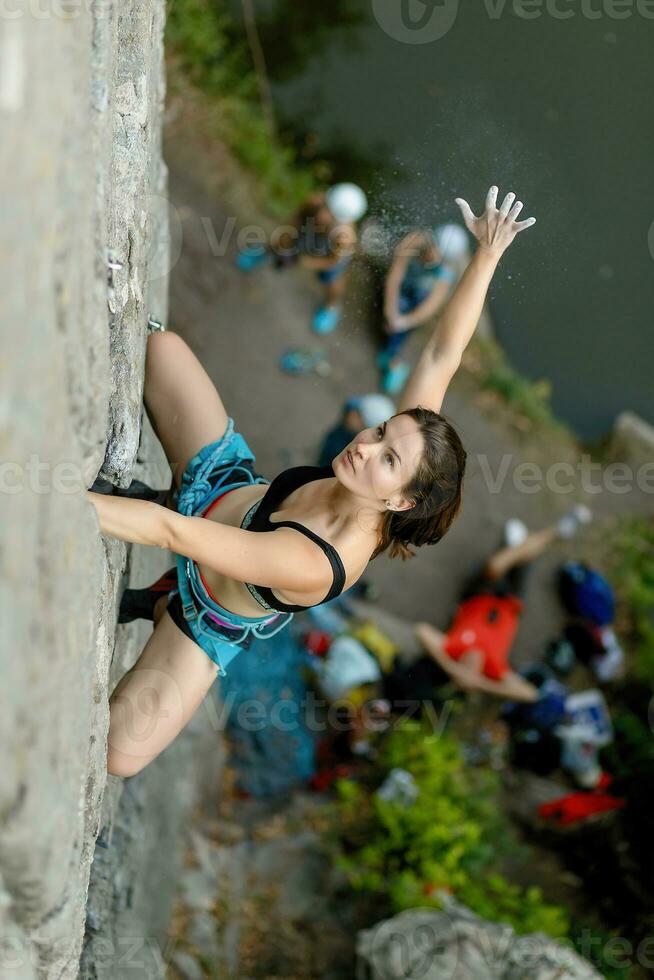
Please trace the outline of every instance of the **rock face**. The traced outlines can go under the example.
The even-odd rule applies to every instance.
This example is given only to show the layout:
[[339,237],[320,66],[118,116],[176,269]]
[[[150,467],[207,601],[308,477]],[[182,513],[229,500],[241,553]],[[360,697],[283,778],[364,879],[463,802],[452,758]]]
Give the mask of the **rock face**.
[[359,934],[357,946],[357,980],[406,980],[416,976],[426,980],[534,980],[600,980],[602,976],[586,961],[565,946],[541,934],[518,936],[510,926],[485,921],[452,899],[447,897],[444,911],[440,912],[429,909],[408,910]]
[[[146,626],[115,628],[116,603],[128,557],[122,543],[102,539],[84,491],[100,470],[117,485],[126,486],[134,475],[161,480],[166,466],[150,432],[141,433],[141,400],[147,319],[165,320],[167,312],[166,170],[159,146],[163,96],[164,0],[38,4],[15,2],[0,20],[0,163],[3,225],[0,243],[0,320],[3,332],[0,366],[0,475],[2,530],[0,553],[1,692],[0,729],[0,975],[19,980],[78,977],[90,874],[92,899],[81,975],[92,977],[162,976],[161,963],[148,943],[159,942],[169,913],[178,829],[201,777],[216,770],[216,753],[207,750],[216,738],[201,723],[143,774],[127,782],[105,776],[108,695],[121,675],[136,659],[148,634]],[[166,563],[139,548],[129,571],[143,583]],[[124,908],[129,908],[130,934],[142,937],[140,954],[121,946]],[[207,736],[201,755],[208,762],[190,768],[189,756]],[[182,784],[172,782],[182,764],[186,773]],[[99,828],[102,832],[92,875],[91,870]],[[117,260],[108,271],[108,249]]]
[[609,442],[609,458],[615,461],[627,460],[634,464],[645,464],[641,473],[641,478],[648,481],[648,486],[652,485],[652,480],[654,453],[654,427],[632,411],[623,411],[616,418]]

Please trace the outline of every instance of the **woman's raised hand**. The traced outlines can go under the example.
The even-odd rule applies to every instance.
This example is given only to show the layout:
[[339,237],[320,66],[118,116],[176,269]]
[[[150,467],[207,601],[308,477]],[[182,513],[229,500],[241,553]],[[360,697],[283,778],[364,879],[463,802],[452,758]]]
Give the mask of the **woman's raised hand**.
[[466,200],[457,197],[456,202],[460,208],[467,228],[478,241],[480,248],[498,255],[502,254],[518,233],[534,224],[536,219],[532,217],[521,221],[517,219],[523,207],[522,202],[516,200],[513,191],[507,194],[498,210],[497,205],[498,187],[494,185],[488,191],[484,213],[479,217],[475,216]]

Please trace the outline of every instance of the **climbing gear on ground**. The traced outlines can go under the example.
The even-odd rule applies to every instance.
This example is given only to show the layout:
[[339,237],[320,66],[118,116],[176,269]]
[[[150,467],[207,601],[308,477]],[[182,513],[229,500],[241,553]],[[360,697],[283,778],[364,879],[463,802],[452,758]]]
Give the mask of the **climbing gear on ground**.
[[582,562],[568,561],[561,566],[558,573],[558,587],[561,600],[566,609],[574,616],[580,616],[599,626],[606,626],[613,622],[615,614],[615,599],[613,589],[605,577]]
[[313,372],[324,378],[331,373],[331,366],[323,350],[313,351],[306,349],[289,350],[281,356],[280,363],[281,370],[293,375],[301,375]]

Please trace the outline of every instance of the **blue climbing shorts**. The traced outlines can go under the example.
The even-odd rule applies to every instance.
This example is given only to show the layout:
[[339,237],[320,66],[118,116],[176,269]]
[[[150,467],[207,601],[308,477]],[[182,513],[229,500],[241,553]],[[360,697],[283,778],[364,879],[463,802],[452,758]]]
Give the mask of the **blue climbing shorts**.
[[[185,556],[176,555],[177,589],[170,593],[169,612],[180,629],[197,643],[217,666],[219,674],[224,675],[228,664],[243,649],[247,649],[256,638],[266,639],[274,635],[287,625],[293,617],[288,613],[277,613],[260,617],[244,617],[227,610],[216,602],[207,591],[195,562]],[[239,487],[270,482],[255,473],[253,466],[255,457],[242,435],[234,431],[234,421],[229,417],[227,428],[222,438],[204,447],[189,463],[184,472],[179,490],[175,495],[178,512],[186,516],[201,516],[219,496]]]

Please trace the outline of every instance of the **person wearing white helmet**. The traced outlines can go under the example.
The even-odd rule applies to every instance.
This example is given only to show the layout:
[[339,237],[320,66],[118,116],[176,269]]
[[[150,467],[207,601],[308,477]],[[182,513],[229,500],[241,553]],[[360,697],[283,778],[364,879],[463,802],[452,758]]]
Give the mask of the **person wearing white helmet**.
[[358,240],[356,224],[368,210],[367,198],[362,189],[353,183],[338,183],[329,188],[325,194],[314,195],[306,201],[290,225],[271,248],[243,251],[237,258],[237,266],[244,271],[252,270],[272,256],[278,269],[298,262],[315,272],[325,289],[325,299],[313,318],[313,330],[320,334],[327,334],[337,326],[342,312],[342,302],[347,279],[347,270],[357,247]]
[[322,442],[317,465],[326,466],[350,443],[354,435],[363,429],[370,428],[375,428],[395,413],[395,407],[391,399],[384,395],[376,393],[371,393],[366,395],[351,397],[345,402],[339,423],[325,435]]
[[383,372],[382,387],[389,395],[400,391],[408,377],[409,364],[400,358],[400,353],[413,329],[425,323],[435,315],[444,303],[456,278],[455,270],[446,262],[450,255],[447,243],[460,241],[455,234],[440,234],[453,227],[465,239],[465,231],[458,226],[447,226],[433,231],[415,230],[403,237],[396,247],[385,284],[384,301],[385,331],[388,337],[385,347],[377,360]]

